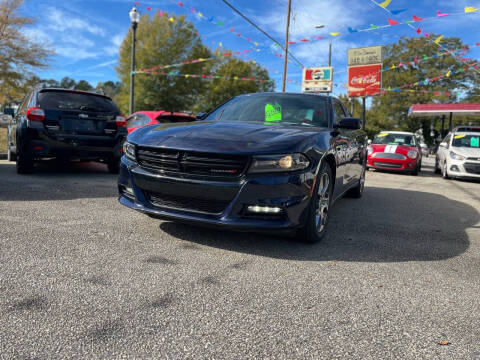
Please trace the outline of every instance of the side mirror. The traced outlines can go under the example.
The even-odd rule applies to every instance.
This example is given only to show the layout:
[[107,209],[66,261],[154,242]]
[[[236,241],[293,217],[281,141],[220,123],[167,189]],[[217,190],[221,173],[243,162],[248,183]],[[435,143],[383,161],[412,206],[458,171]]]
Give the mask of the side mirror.
[[356,130],[361,129],[362,125],[362,121],[360,119],[356,118],[344,118],[340,120],[340,123],[335,125],[334,127],[340,129],[345,129]]
[[441,147],[448,148],[448,146],[447,142],[443,142],[438,145]]
[[15,110],[12,108],[5,108],[4,110],[4,114],[7,115],[9,115],[13,117],[15,116]]
[[196,114],[196,118],[197,120],[201,120],[206,117],[207,113],[201,112],[203,113],[198,113]]
[[369,146],[372,142],[372,140],[370,139],[368,139],[367,143]]

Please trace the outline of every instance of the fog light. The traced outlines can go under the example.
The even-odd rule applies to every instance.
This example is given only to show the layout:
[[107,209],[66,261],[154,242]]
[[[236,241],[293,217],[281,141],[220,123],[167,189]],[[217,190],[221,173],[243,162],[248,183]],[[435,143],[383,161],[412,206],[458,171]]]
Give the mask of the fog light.
[[282,208],[278,207],[274,207],[264,206],[252,205],[254,206],[248,206],[247,209],[249,212],[258,213],[278,214],[279,213],[282,211]]
[[127,187],[125,187],[124,189],[124,193],[125,192],[130,195],[134,196],[135,195],[134,192],[133,188]]
[[458,171],[460,171],[457,165],[453,165],[450,167],[450,171],[460,172]]

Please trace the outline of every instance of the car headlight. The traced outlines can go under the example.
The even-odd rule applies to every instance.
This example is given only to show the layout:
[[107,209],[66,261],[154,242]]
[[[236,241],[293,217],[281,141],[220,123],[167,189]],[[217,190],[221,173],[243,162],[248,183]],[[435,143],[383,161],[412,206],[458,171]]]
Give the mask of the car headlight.
[[416,150],[410,150],[407,155],[410,159],[414,159],[417,158],[418,154],[418,151]]
[[249,169],[249,173],[260,173],[277,172],[294,171],[306,169],[310,163],[308,159],[305,155],[296,153],[298,154],[284,155],[272,155],[258,156],[254,157],[251,165]]
[[465,157],[457,154],[452,151],[450,151],[450,156],[452,159],[461,161],[465,160]]
[[131,160],[136,161],[135,150],[135,145],[125,141],[123,145],[123,151],[126,157],[130,159]]

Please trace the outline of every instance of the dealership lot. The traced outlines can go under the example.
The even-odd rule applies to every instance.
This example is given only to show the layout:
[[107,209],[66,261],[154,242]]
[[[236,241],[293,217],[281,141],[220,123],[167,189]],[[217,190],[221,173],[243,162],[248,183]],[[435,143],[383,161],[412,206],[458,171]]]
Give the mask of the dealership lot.
[[[0,315],[0,357],[33,358],[157,357],[162,358],[376,358],[421,358],[480,359],[480,182],[448,181],[433,173],[433,157],[423,160],[423,171],[418,177],[368,171],[364,197],[360,200],[342,199],[335,205],[326,239],[317,245],[307,245],[283,238],[210,230],[154,220],[125,208],[117,203],[116,177],[99,164],[78,164],[62,170],[43,163],[32,176],[16,175],[14,163],[0,161]],[[439,345],[445,339],[450,345]]]

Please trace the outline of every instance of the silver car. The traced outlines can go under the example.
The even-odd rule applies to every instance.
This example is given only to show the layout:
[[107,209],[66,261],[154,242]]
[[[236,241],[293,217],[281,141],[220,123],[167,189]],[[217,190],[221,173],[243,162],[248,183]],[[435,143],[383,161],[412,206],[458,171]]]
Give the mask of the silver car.
[[453,129],[440,144],[436,155],[435,166],[435,171],[442,174],[443,178],[448,179],[452,177],[457,178],[475,178],[480,179],[480,126],[476,127],[463,126]]

